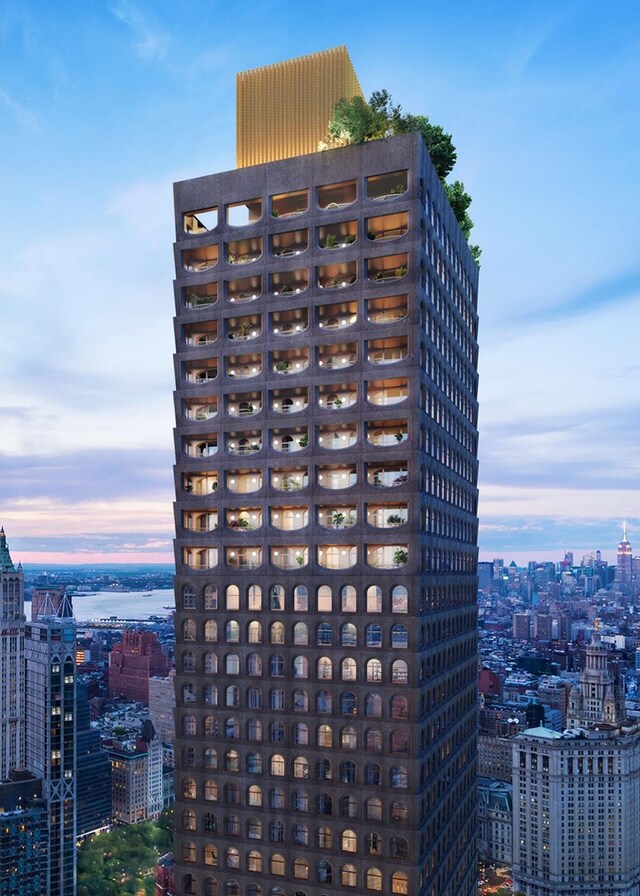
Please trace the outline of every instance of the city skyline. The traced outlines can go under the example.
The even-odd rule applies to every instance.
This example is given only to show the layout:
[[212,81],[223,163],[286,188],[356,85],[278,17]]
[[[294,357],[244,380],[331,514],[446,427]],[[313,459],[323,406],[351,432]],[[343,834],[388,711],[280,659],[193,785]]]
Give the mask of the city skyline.
[[[12,176],[3,193],[4,346],[2,356],[3,487],[0,515],[22,562],[169,562],[172,557],[172,458],[171,356],[172,275],[166,249],[173,242],[170,183],[182,178],[235,167],[234,72],[345,42],[367,94],[386,87],[406,111],[426,114],[453,134],[459,160],[451,176],[463,180],[474,199],[472,241],[482,245],[480,344],[480,557],[561,559],[565,548],[581,554],[599,548],[612,560],[624,518],[632,545],[638,545],[637,435],[629,408],[639,367],[632,365],[640,272],[635,261],[638,145],[634,93],[638,71],[633,44],[639,32],[637,11],[627,2],[610,11],[601,3],[576,3],[561,11],[546,1],[532,10],[457,3],[455,10],[413,12],[400,2],[390,23],[381,2],[372,4],[365,22],[356,7],[316,22],[309,11],[286,23],[268,18],[274,3],[254,4],[249,15],[165,3],[114,2],[96,10],[74,2],[54,11],[34,0],[6,5],[1,18],[6,65],[0,99],[5,111],[3,159]],[[416,65],[389,67],[371,50],[396,35]]]

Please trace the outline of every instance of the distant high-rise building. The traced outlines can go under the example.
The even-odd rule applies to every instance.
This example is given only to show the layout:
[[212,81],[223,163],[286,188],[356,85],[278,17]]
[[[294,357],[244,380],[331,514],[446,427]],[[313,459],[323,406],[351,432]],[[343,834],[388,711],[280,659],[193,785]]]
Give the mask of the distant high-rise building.
[[626,529],[626,522],[623,527],[623,536],[618,545],[617,551],[616,574],[615,579],[618,584],[626,588],[631,586],[633,581],[633,564],[632,547],[627,538]]
[[25,622],[24,607],[24,577],[21,564],[15,567],[12,561],[4,529],[0,527],[0,780],[8,779],[11,769],[24,767],[25,755],[24,735],[25,725],[24,653]]
[[113,808],[113,820],[123,824],[133,824],[158,817],[163,808],[163,756],[162,745],[150,720],[146,720],[143,726],[141,734],[133,744],[114,742],[108,751],[112,765]]
[[25,648],[26,660],[26,763],[28,769],[42,780],[42,796],[46,803],[48,819],[47,868],[47,896],[74,896],[76,879],[76,625],[69,598],[65,597],[56,614],[46,615],[47,605],[43,605],[41,615],[26,626]]
[[168,671],[168,662],[155,632],[145,631],[123,631],[122,641],[115,644],[109,658],[109,696],[113,698],[120,696],[132,701],[139,701],[148,707],[149,699],[149,681],[152,676],[166,676]]
[[149,714],[159,738],[164,742],[173,742],[175,738],[175,709],[176,705],[174,683],[175,673],[172,669],[167,677],[154,677],[149,679]]
[[76,801],[77,811],[76,832],[78,838],[108,827],[111,823],[112,809],[111,764],[107,751],[102,748],[99,730],[91,728],[88,689],[85,683],[77,682],[76,734]]
[[[175,184],[176,258],[176,747],[176,886],[179,895],[368,893],[470,896],[476,892],[476,806],[477,268],[419,133],[269,162]],[[304,113],[315,117],[315,99],[310,94]],[[315,88],[326,83],[322,70],[314,75]],[[261,110],[271,122],[276,107]]]
[[529,896],[638,896],[640,889],[640,725],[626,718],[619,684],[608,670],[606,652],[597,631],[587,651],[586,665],[578,687],[571,692],[567,721],[568,728],[562,733],[540,726],[528,729],[513,740],[513,888]]
[[63,600],[65,591],[64,586],[51,586],[49,587],[36,587],[32,589],[31,596],[31,621],[37,621],[38,617],[44,612],[49,614],[58,612]]
[[531,633],[531,613],[514,613],[512,619],[512,630],[514,639],[523,640],[529,640]]

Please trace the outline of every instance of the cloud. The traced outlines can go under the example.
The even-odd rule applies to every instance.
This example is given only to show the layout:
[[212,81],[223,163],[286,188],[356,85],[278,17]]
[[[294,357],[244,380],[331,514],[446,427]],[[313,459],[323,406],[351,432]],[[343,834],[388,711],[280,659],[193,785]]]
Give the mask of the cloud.
[[13,99],[10,95],[4,88],[0,88],[0,103],[10,110],[20,125],[36,134],[42,134],[41,129],[36,115],[27,109],[20,103]]
[[534,323],[542,323],[547,324],[591,312],[595,310],[607,308],[617,303],[628,300],[632,296],[640,294],[640,270],[633,270],[623,274],[610,276],[587,287],[576,294],[557,301],[553,305],[521,311],[513,316],[513,322]]
[[[513,553],[517,553],[523,562],[530,560],[562,560],[565,550],[573,550],[578,561],[587,553],[601,549],[604,558],[614,562],[616,549],[622,530],[621,521],[615,517],[566,516],[557,518],[546,516],[523,517],[515,515],[499,520],[493,517],[486,517],[480,525],[479,542],[481,559],[488,559],[492,556],[507,557],[511,559]],[[640,518],[632,518],[626,527],[633,546],[634,535],[640,537]]]
[[132,30],[135,38],[134,48],[138,56],[142,59],[162,59],[167,56],[169,43],[169,34],[164,32],[144,15],[136,5],[128,0],[120,0],[110,7],[112,13]]

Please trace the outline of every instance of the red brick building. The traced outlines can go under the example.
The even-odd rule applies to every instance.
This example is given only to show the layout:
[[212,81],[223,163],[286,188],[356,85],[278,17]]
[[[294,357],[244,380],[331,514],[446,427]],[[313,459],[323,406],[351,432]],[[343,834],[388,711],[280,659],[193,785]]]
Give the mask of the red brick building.
[[132,701],[138,701],[148,705],[149,699],[149,679],[154,676],[166,676],[168,672],[168,662],[154,632],[125,631],[121,642],[114,644],[109,660],[109,697],[121,696]]

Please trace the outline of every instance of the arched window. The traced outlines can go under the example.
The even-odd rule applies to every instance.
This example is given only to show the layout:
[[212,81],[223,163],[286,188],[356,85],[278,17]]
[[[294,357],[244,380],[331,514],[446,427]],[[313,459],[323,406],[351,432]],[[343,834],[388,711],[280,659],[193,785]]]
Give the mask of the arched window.
[[217,819],[216,815],[212,812],[205,812],[203,818],[203,825],[205,832],[212,833],[217,833]]
[[183,875],[183,891],[186,896],[195,896],[196,892],[196,879],[192,874],[188,873],[188,874]]
[[319,726],[317,736],[317,740],[318,746],[325,747],[331,747],[333,744],[333,736],[331,726],[324,724]]
[[333,642],[333,633],[331,625],[325,622],[318,625],[317,630],[317,646],[331,646]]
[[323,656],[318,660],[317,667],[317,675],[319,680],[332,680],[332,662],[329,657]]
[[299,678],[308,678],[308,660],[306,656],[297,656],[294,660],[293,667],[294,673],[294,677]]
[[279,854],[272,854],[270,862],[270,872],[275,875],[283,876],[285,873],[285,861],[283,856]]
[[365,747],[368,752],[381,752],[383,748],[383,743],[382,732],[377,729],[368,729],[366,733],[365,742]]
[[252,687],[247,690],[247,705],[249,709],[262,709],[263,702],[261,689],[257,687]]
[[408,875],[402,872],[394,872],[392,875],[392,883],[391,890],[392,894],[398,894],[398,896],[405,896],[409,893],[408,884]]
[[357,678],[357,664],[355,659],[351,658],[342,659],[341,666],[341,679],[344,681],[355,681]]
[[191,585],[188,584],[182,587],[182,607],[186,610],[196,608],[196,593],[195,588]]
[[228,654],[225,658],[225,670],[228,675],[235,675],[239,674],[240,670],[240,665],[239,656],[235,654]]
[[218,797],[218,789],[217,782],[210,779],[206,779],[204,787],[204,796],[205,800],[210,801],[217,801]]
[[368,682],[378,682],[382,681],[382,665],[379,659],[371,659],[367,661],[366,668],[366,677]]
[[240,610],[240,597],[238,585],[229,585],[226,589],[225,598],[227,610]]
[[299,585],[294,588],[293,596],[294,606],[294,612],[308,612],[308,590],[306,586],[302,585]]
[[392,627],[391,638],[391,644],[392,648],[408,648],[408,631],[406,626],[402,625],[396,625]]
[[183,673],[192,673],[196,671],[196,662],[194,653],[190,651],[186,651],[181,654],[182,668]]
[[341,590],[341,604],[342,612],[357,612],[357,593],[355,587],[346,584]]
[[408,683],[408,664],[403,660],[395,660],[392,664],[392,682],[395,684],[399,684],[403,685]]
[[185,703],[195,703],[197,698],[196,697],[196,690],[195,686],[192,682],[188,682],[183,685],[182,692],[182,701]]
[[320,690],[316,696],[316,711],[324,713],[328,713],[332,712],[332,696],[330,692],[325,690]]
[[[239,805],[240,801],[240,796],[239,785],[232,783],[228,783],[224,785],[224,795],[226,803],[230,805]],[[237,835],[239,836],[240,833],[239,828],[239,819],[237,825]]]
[[382,613],[382,592],[380,587],[375,585],[367,587],[366,599],[367,597],[367,607],[366,609],[368,613]]
[[365,767],[365,784],[372,786],[380,786],[382,782],[381,768],[379,764],[375,763],[367,763]]
[[365,703],[365,715],[369,717],[381,717],[382,713],[382,699],[380,695],[375,693],[366,694]]
[[206,748],[203,753],[203,763],[205,768],[212,769],[218,769],[218,756],[217,751],[213,748]]
[[271,757],[270,764],[270,770],[272,775],[277,776],[285,776],[285,761],[283,756],[279,754],[275,754]]
[[217,624],[215,620],[206,620],[204,626],[204,640],[208,642],[217,642]]
[[270,640],[271,644],[285,644],[285,630],[283,622],[273,622],[270,627]]
[[308,861],[304,858],[296,858],[294,861],[294,878],[298,879],[307,880],[309,876],[309,866]]
[[369,624],[365,630],[366,646],[369,648],[380,648],[382,645],[382,627],[378,624]]
[[192,736],[196,735],[197,731],[197,724],[195,716],[189,716],[183,716],[182,721],[182,731],[185,736]]
[[357,885],[357,874],[355,866],[351,864],[345,864],[341,870],[341,883],[343,886],[354,887]]
[[370,832],[366,838],[366,848],[369,855],[382,855],[382,838],[378,833]]
[[332,764],[330,759],[321,759],[316,762],[316,776],[318,780],[331,780],[332,776]]
[[216,685],[206,684],[203,688],[203,694],[204,704],[216,706],[218,702],[218,691]]
[[248,608],[249,611],[262,610],[262,590],[260,586],[252,583],[248,588],[247,592]]
[[353,853],[357,852],[357,838],[355,832],[352,830],[348,829],[343,831],[341,838],[341,847],[343,851]]
[[224,830],[227,835],[234,836],[240,836],[240,825],[239,818],[235,815],[227,815],[224,820]]
[[190,841],[186,841],[182,843],[182,861],[192,863],[196,861],[196,844]]
[[225,720],[225,737],[228,739],[238,739],[240,736],[240,725],[238,719],[232,717]]
[[273,722],[270,726],[270,741],[273,743],[283,743],[285,738],[285,728],[284,723],[280,722]]
[[302,689],[296,689],[293,693],[293,712],[307,712],[309,708],[309,704],[308,695],[306,691]]
[[409,855],[408,850],[408,843],[406,839],[402,837],[393,837],[391,840],[391,856],[396,859],[407,860]]
[[283,611],[285,607],[285,592],[283,586],[279,585],[272,585],[269,590],[270,609],[273,611]]
[[216,736],[218,732],[218,726],[216,718],[212,716],[206,716],[204,720],[203,729],[204,734],[205,738],[212,738]]
[[404,789],[408,787],[408,774],[406,768],[401,766],[399,767],[392,767],[390,774],[390,782],[392,787]]
[[[308,726],[304,723],[295,723],[293,727],[293,740],[296,745],[308,745],[309,741],[309,735]],[[294,692],[294,702],[296,698],[296,694]]]
[[332,612],[332,589],[327,585],[323,585],[318,588],[317,595],[317,612]]
[[247,839],[262,840],[262,820],[256,817],[250,817],[247,822]]
[[408,719],[408,700],[405,696],[396,695],[391,698],[390,705],[391,719]]
[[294,844],[301,846],[308,846],[309,842],[309,834],[307,826],[299,823],[294,825],[292,829],[292,836]]
[[226,688],[225,693],[225,705],[228,707],[238,707],[240,704],[240,691],[239,687],[234,685]]
[[325,860],[320,860],[317,864],[317,878],[320,883],[332,883],[333,875],[332,864]]
[[307,792],[302,789],[294,789],[292,796],[292,807],[294,811],[303,812],[309,812],[309,800]]
[[215,878],[211,877],[206,877],[204,884],[204,896],[218,896],[219,893],[218,882]]
[[318,848],[327,849],[331,849],[333,842],[333,834],[330,828],[322,826],[318,829],[317,836],[317,842]]
[[232,880],[225,884],[225,896],[240,896],[240,886],[236,881]]
[[342,729],[341,736],[341,746],[343,750],[355,750],[357,747],[357,734],[355,729],[350,726],[346,726]]
[[340,764],[340,782],[347,784],[356,784],[356,767],[354,762],[350,761],[347,761]]
[[272,688],[269,693],[269,705],[271,710],[285,710],[285,691],[281,688]]
[[357,646],[357,627],[352,623],[346,623],[340,628],[341,641],[341,645],[345,647],[353,647]]
[[332,798],[329,794],[325,793],[320,793],[317,798],[317,808],[318,814],[325,815],[332,815]]
[[255,850],[251,850],[247,855],[247,871],[251,872],[260,873],[262,872],[263,865],[261,853]]
[[365,805],[365,812],[367,820],[382,820],[382,803],[380,799],[376,798],[371,798],[366,800]]
[[248,628],[247,635],[248,643],[262,643],[262,626],[259,622],[254,620],[249,623]]
[[247,674],[253,676],[258,676],[262,674],[262,659],[259,654],[251,653],[247,657]]
[[343,715],[357,715],[357,702],[356,695],[351,692],[345,692],[341,694],[340,701],[340,710]]
[[408,593],[407,588],[401,585],[393,586],[391,593],[392,613],[408,613]]
[[214,867],[218,867],[218,851],[216,846],[212,845],[206,845],[204,851],[204,860],[205,864]]
[[366,872],[366,885],[367,889],[375,891],[382,891],[382,874],[378,868],[369,868]]
[[194,620],[190,619],[183,620],[182,629],[182,635],[183,641],[196,641],[196,624]]
[[211,584],[207,584],[204,588],[203,592],[204,604],[204,610],[218,610],[218,595],[217,588]]
[[293,766],[293,774],[295,778],[302,778],[307,779],[309,775],[308,762],[306,758],[299,756],[294,759]]
[[228,750],[225,754],[225,769],[230,772],[236,772],[240,771],[240,765],[239,754],[237,750]]
[[211,652],[204,653],[204,672],[207,674],[216,674],[218,671],[218,658],[216,654]]
[[390,813],[391,821],[406,824],[409,819],[408,808],[406,804],[398,801],[391,802]]
[[263,763],[261,754],[253,752],[249,752],[246,757],[246,761],[247,773],[252,774],[262,774],[263,770]]
[[293,634],[294,645],[303,646],[308,644],[308,628],[306,624],[302,622],[299,622],[294,625]]
[[183,762],[184,767],[195,767],[196,763],[196,756],[194,747],[187,747],[182,749]]
[[239,850],[234,847],[230,847],[225,850],[225,864],[227,868],[238,869],[240,864]]
[[354,818],[357,814],[357,802],[355,797],[351,796],[343,796],[340,800],[340,816],[345,817]]
[[284,656],[279,655],[272,655],[270,658],[270,675],[280,677],[284,676],[285,668]]
[[269,838],[271,842],[284,842],[284,826],[283,822],[279,821],[271,821],[269,827]]
[[248,719],[246,726],[246,736],[249,741],[258,742],[262,741],[263,733],[263,729],[262,722],[257,719]]
[[182,814],[182,829],[191,831],[196,830],[196,813],[192,810],[185,810]]

